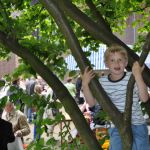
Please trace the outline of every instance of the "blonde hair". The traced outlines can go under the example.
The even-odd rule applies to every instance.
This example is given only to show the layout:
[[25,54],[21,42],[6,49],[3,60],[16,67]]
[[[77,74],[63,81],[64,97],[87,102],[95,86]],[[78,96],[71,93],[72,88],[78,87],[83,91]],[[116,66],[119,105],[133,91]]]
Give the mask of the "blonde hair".
[[42,86],[38,84],[36,86],[35,84],[34,91],[35,93],[40,94],[42,91]]
[[119,45],[114,44],[114,45],[111,46],[107,48],[104,54],[104,61],[105,63],[108,61],[109,55],[112,53],[116,53],[114,52],[120,53],[123,57],[124,55],[124,57],[128,62],[128,56],[127,52],[125,48]]

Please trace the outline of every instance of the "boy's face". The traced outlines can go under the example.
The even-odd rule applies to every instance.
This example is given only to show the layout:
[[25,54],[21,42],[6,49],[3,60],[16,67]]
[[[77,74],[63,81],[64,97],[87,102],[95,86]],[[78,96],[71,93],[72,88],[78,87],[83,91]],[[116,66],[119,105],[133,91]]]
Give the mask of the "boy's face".
[[127,65],[128,62],[127,61],[123,55],[119,52],[114,52],[116,53],[110,53],[107,62],[106,60],[106,65],[109,69],[111,73],[111,75],[118,77],[116,76],[121,77],[122,77],[123,73],[124,75],[124,70]]

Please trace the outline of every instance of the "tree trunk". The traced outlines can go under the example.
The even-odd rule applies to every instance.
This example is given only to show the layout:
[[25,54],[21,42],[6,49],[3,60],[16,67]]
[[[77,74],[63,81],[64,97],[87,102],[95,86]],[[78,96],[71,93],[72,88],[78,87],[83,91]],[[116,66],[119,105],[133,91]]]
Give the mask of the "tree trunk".
[[66,112],[68,113],[75,125],[80,134],[81,138],[82,138],[86,145],[89,150],[93,149],[96,150],[101,150],[101,148],[96,138],[91,130],[79,108],[70,94],[66,88],[60,80],[50,71],[48,67],[43,64],[40,60],[27,49],[23,48],[25,47],[20,46],[16,39],[11,38],[10,36],[0,32],[0,42],[14,53],[22,58],[28,62],[32,67],[48,84],[53,90],[56,94],[59,100],[60,100],[64,107]]

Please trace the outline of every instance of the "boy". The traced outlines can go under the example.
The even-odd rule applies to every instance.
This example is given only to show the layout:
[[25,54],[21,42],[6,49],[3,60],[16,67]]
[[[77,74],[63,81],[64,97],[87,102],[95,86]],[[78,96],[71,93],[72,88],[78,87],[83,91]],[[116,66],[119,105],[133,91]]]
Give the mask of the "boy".
[[[108,76],[104,76],[99,79],[99,81],[110,98],[112,102],[113,102],[120,112],[124,112],[124,110],[126,98],[127,87],[128,81],[131,75],[131,72],[125,72],[124,70],[128,63],[128,58],[126,50],[122,47],[117,45],[115,45],[110,47],[105,51],[104,58],[105,64],[109,69],[110,73]],[[146,124],[139,104],[139,98],[142,102],[146,102],[149,98],[147,88],[142,77],[142,69],[138,63],[139,62],[135,62],[132,68],[132,72],[135,78],[136,84],[133,94],[132,116],[132,120],[133,142],[134,140],[132,150],[150,150],[150,147],[148,139],[148,132]],[[84,72],[82,79],[83,92],[87,102],[90,106],[91,107],[95,106],[97,104],[96,99],[95,99],[90,91],[88,84],[89,84],[91,79],[95,76],[94,72],[87,67]],[[110,141],[110,150],[122,150],[122,146],[121,139],[118,132],[117,128],[114,126],[109,129]]]

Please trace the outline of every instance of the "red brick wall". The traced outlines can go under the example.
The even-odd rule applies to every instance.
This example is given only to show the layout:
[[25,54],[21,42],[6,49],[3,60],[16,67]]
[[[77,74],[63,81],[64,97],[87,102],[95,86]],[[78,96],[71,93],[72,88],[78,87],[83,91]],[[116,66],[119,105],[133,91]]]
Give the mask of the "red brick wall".
[[8,74],[12,72],[18,65],[18,57],[15,55],[13,53],[11,59],[7,61],[8,60],[0,61],[0,78],[4,77],[3,76]]
[[129,45],[133,45],[133,42],[134,44],[137,38],[137,29],[132,27],[132,22],[135,21],[136,17],[136,16],[133,15],[129,17],[126,22],[127,23],[127,27],[124,33],[120,35],[120,34],[117,33],[116,36],[120,38],[125,44]]

